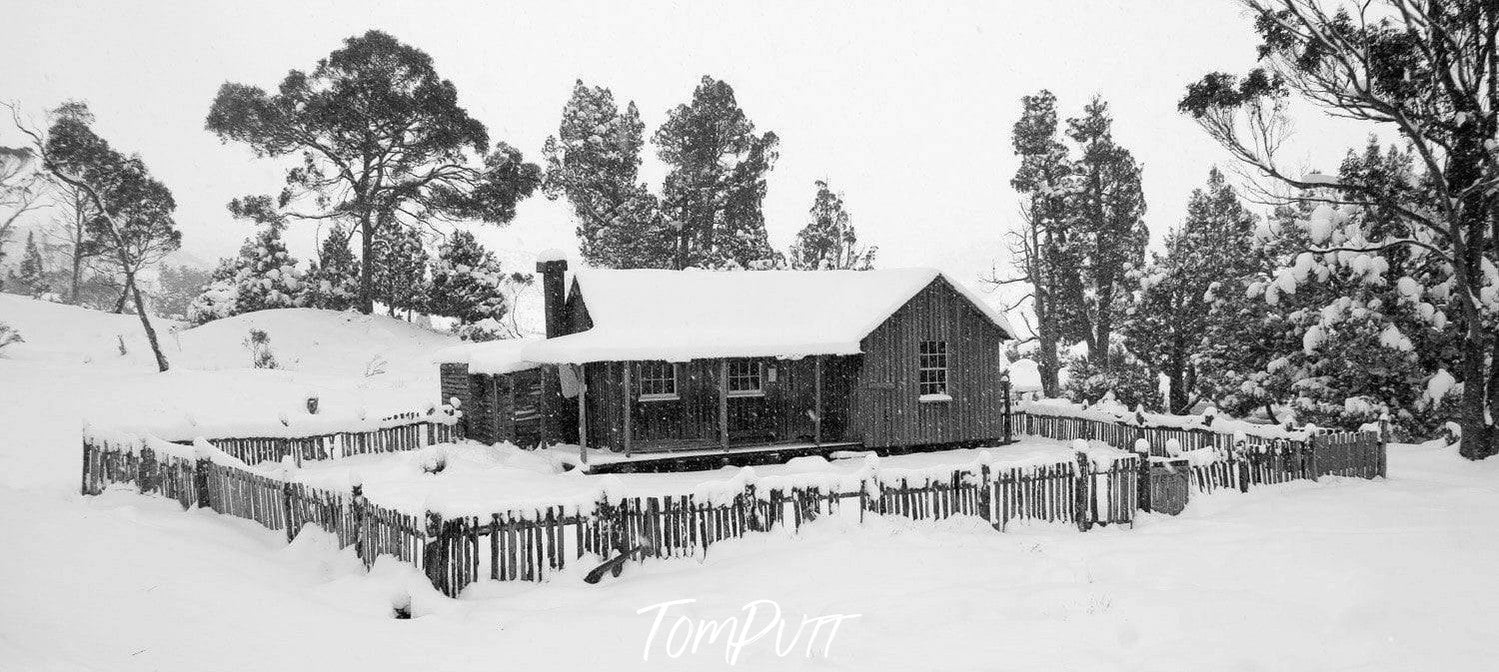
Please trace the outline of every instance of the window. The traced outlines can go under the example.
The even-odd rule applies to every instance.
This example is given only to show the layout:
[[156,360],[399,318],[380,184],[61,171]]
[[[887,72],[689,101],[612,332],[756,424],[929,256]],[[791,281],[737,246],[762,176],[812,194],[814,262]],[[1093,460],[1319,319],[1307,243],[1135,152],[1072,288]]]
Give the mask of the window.
[[946,341],[922,341],[920,345],[919,358],[919,392],[923,401],[944,401],[950,399],[947,379],[948,369],[948,354]]
[[762,368],[760,362],[752,360],[730,360],[728,364],[728,390],[729,396],[758,396],[763,395],[762,377]]
[[677,368],[674,363],[661,361],[643,362],[639,365],[640,393],[640,401],[648,401],[673,400],[678,399],[677,384]]

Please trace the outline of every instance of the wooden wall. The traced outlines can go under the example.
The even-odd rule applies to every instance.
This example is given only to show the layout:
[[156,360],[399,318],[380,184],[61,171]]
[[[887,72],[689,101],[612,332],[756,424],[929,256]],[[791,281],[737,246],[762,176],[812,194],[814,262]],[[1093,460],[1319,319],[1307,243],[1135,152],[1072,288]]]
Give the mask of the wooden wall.
[[[720,446],[720,359],[700,359],[678,364],[678,400],[639,401],[639,369],[631,369],[629,395],[624,390],[624,368],[635,364],[622,362],[593,363],[585,366],[589,445],[623,450],[626,402],[628,396],[632,452],[711,447]],[[730,443],[811,443],[815,437],[816,360],[811,357],[794,360],[754,358],[765,367],[762,375],[763,397],[732,397],[728,399]],[[826,357],[824,363],[824,442],[842,440],[852,407],[849,397],[856,377],[848,357]],[[770,381],[769,368],[775,368],[775,382]]]
[[[855,430],[867,447],[910,446],[1002,438],[1004,421],[1000,350],[1006,335],[940,276],[861,342],[864,355],[856,392]],[[951,402],[919,402],[919,347],[922,340],[946,340],[948,351],[948,386]]]

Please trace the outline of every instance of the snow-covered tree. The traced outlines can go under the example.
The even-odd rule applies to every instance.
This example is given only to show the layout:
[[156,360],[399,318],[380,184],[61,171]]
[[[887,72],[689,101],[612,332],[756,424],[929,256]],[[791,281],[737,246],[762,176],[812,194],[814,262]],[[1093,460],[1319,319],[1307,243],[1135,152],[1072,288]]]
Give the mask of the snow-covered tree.
[[[1121,330],[1128,350],[1170,381],[1169,412],[1180,414],[1187,413],[1199,398],[1197,387],[1199,371],[1194,362],[1205,346],[1204,336],[1209,329],[1214,302],[1221,296],[1241,296],[1259,268],[1254,216],[1246,210],[1222,173],[1215,168],[1210,171],[1206,187],[1194,190],[1188,202],[1187,215],[1181,227],[1167,234],[1164,254],[1155,253],[1151,262],[1140,273],[1137,295],[1129,304]],[[1210,377],[1216,373],[1211,367],[1204,373]]]
[[872,268],[878,247],[866,247],[859,245],[856,232],[840,195],[833,192],[825,180],[815,182],[817,189],[809,214],[809,222],[796,236],[788,256],[790,268],[801,270],[819,270],[842,269],[865,270]]
[[507,278],[498,259],[478,242],[471,232],[459,230],[453,233],[439,246],[437,258],[433,264],[426,309],[431,314],[455,318],[464,323],[503,319],[509,309],[503,288]]
[[[417,227],[381,224],[375,231],[373,279],[376,299],[387,306],[388,313],[392,316],[403,310],[409,318],[412,313],[426,311],[425,301],[429,293],[427,288],[430,256],[426,249],[423,234]],[[382,217],[382,222],[388,221],[389,217]]]
[[1028,302],[1036,321],[1031,327],[1036,345],[1036,356],[1044,395],[1051,397],[1060,395],[1059,374],[1062,367],[1058,348],[1065,344],[1057,303],[1067,284],[1076,282],[1075,262],[1067,257],[1067,185],[1072,169],[1067,147],[1059,141],[1056,98],[1050,91],[1042,90],[1036,94],[1022,97],[1022,114],[1012,128],[1012,141],[1015,154],[1020,157],[1020,165],[1010,184],[1021,196],[1022,225],[1009,232],[1012,260],[1019,274],[1006,278],[995,275],[986,281],[995,286],[1022,284],[1030,287],[1019,303]]
[[244,242],[237,257],[221,260],[207,288],[188,308],[190,319],[196,323],[262,310],[300,307],[302,303],[303,279],[297,260],[290,255],[282,238],[283,225],[275,220],[261,225],[256,235]]
[[1068,135],[1078,146],[1079,153],[1070,182],[1071,192],[1068,198],[1069,226],[1064,246],[1069,251],[1068,260],[1078,264],[1068,269],[1079,281],[1065,283],[1056,303],[1066,332],[1078,334],[1089,347],[1089,357],[1102,368],[1108,369],[1115,328],[1133,284],[1133,272],[1143,265],[1149,234],[1144,222],[1145,202],[1141,185],[1141,168],[1129,151],[1116,143],[1112,135],[1112,120],[1105,102],[1095,96],[1079,117],[1067,119]]
[[578,79],[563,112],[557,135],[547,138],[543,151],[546,167],[543,188],[549,199],[566,198],[572,207],[582,257],[589,265],[610,268],[671,267],[673,253],[671,232],[665,226],[657,199],[639,179],[644,125],[633,101],[621,112],[608,88],[588,86]]
[[668,167],[661,207],[673,230],[673,267],[750,268],[777,258],[766,233],[762,208],[766,190],[766,177],[776,158],[777,136],[771,132],[759,134],[736,101],[732,86],[704,75],[690,101],[669,111],[666,120],[653,137],[660,158]]
[[[1282,186],[1318,190],[1342,216],[1316,220],[1361,227],[1360,219],[1341,207],[1388,209],[1404,222],[1406,234],[1316,242],[1305,251],[1318,258],[1366,257],[1398,246],[1429,257],[1450,272],[1452,282],[1440,286],[1453,303],[1447,315],[1461,337],[1454,346],[1459,359],[1450,376],[1460,383],[1461,455],[1477,460],[1499,453],[1499,357],[1499,343],[1492,336],[1499,331],[1499,245],[1495,245],[1499,192],[1499,109],[1494,92],[1499,89],[1499,42],[1499,13],[1487,2],[1443,3],[1381,2],[1353,13],[1346,7],[1307,0],[1246,0],[1261,38],[1259,56],[1266,65],[1241,77],[1215,72],[1190,85],[1179,107],[1238,159]],[[1289,171],[1276,157],[1286,130],[1282,100],[1291,93],[1323,106],[1336,116],[1386,125],[1412,146],[1425,178],[1417,190],[1383,192],[1360,183]]]
[[302,302],[307,307],[343,311],[357,307],[359,292],[360,262],[355,257],[349,244],[353,231],[335,227],[324,238],[320,246],[318,259],[312,263],[303,280],[304,291]]

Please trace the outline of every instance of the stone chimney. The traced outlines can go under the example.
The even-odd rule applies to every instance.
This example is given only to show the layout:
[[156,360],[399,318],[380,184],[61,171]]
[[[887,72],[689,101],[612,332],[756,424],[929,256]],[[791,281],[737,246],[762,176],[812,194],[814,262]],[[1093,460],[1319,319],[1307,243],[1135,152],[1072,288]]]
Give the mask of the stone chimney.
[[536,270],[543,277],[541,286],[544,302],[545,324],[545,334],[548,339],[564,335],[567,331],[564,309],[566,287],[563,281],[568,265],[564,255],[557,250],[546,250],[537,257]]

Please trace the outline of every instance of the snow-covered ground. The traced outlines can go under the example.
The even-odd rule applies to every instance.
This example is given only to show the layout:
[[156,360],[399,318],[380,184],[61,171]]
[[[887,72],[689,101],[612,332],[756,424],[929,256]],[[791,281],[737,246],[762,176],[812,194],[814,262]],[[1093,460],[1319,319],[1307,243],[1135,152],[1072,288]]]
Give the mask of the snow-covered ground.
[[[410,568],[383,562],[370,574],[319,534],[306,534],[288,548],[282,535],[243,521],[118,491],[89,499],[76,494],[81,418],[105,412],[145,423],[170,422],[201,407],[254,416],[299,403],[296,391],[319,375],[329,381],[328,393],[416,403],[426,400],[425,363],[394,362],[377,389],[352,370],[370,349],[421,355],[426,336],[416,332],[382,345],[340,336],[317,347],[272,329],[272,344],[305,367],[261,388],[243,387],[264,371],[207,369],[236,366],[238,327],[219,339],[223,360],[197,359],[194,370],[158,376],[148,362],[84,362],[84,353],[111,353],[110,316],[74,314],[40,326],[14,310],[16,299],[2,297],[0,315],[31,340],[0,359],[0,525],[6,541],[0,564],[0,670],[573,669],[715,669],[727,666],[723,637],[670,659],[683,634],[668,642],[677,615],[724,622],[755,600],[775,600],[787,621],[777,656],[773,631],[742,648],[737,669],[1411,669],[1484,670],[1493,665],[1491,636],[1499,611],[1499,528],[1491,520],[1499,495],[1499,462],[1467,463],[1449,449],[1432,446],[1392,446],[1388,482],[1332,479],[1196,497],[1182,517],[1142,515],[1133,530],[1020,529],[1000,535],[973,521],[818,521],[794,537],[774,533],[714,545],[707,557],[628,566],[623,577],[588,586],[575,566],[547,584],[477,585],[455,601],[436,596]],[[801,616],[848,615],[830,641],[825,627],[806,657],[810,625],[792,645]],[[687,598],[695,602],[671,606],[653,640],[654,605]],[[409,601],[414,620],[391,618],[396,601]],[[336,366],[318,354],[331,348],[351,353]],[[184,366],[194,358],[190,332],[183,334]],[[748,637],[768,622],[762,606]],[[56,340],[36,340],[51,328]]]

